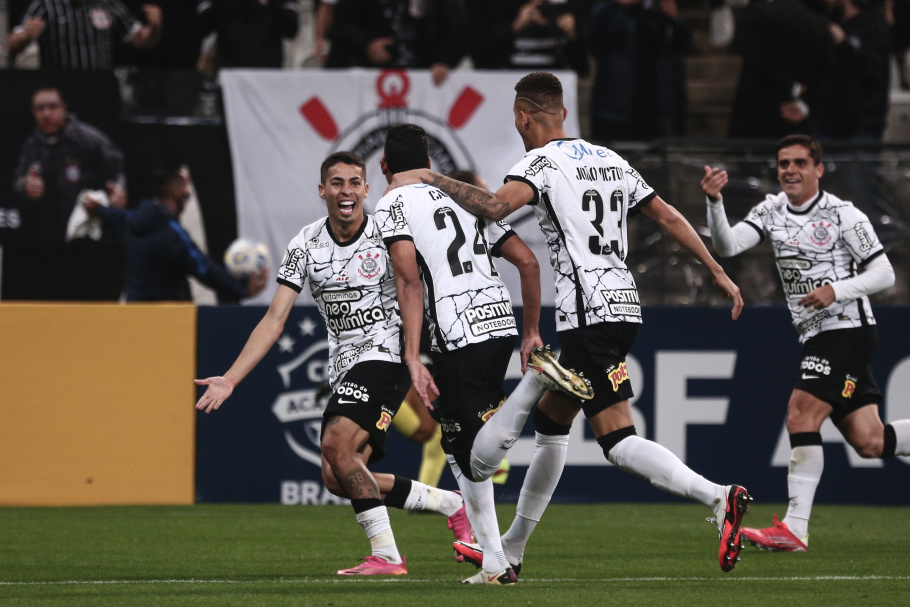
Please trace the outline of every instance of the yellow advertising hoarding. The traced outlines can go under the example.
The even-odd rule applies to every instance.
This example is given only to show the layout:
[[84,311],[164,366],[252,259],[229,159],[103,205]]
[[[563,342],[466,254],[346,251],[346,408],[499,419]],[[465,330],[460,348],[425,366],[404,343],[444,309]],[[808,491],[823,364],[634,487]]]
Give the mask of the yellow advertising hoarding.
[[0,304],[0,505],[192,504],[194,499],[194,387],[196,327],[196,309],[193,305],[43,304]]

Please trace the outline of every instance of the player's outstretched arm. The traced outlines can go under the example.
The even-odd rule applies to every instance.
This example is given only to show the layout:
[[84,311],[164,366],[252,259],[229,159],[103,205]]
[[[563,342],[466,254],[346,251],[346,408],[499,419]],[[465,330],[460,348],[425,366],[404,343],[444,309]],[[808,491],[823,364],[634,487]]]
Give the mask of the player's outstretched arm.
[[528,356],[533,349],[544,345],[539,334],[540,302],[540,277],[539,264],[534,254],[517,234],[508,238],[500,248],[500,254],[518,269],[520,277],[523,311],[523,330],[520,354],[523,374],[527,371]]
[[657,196],[644,206],[642,212],[657,222],[665,233],[675,240],[707,267],[711,274],[715,287],[727,297],[733,300],[732,318],[737,320],[743,307],[743,301],[738,287],[725,273],[723,269],[713,258],[692,226],[676,209]]
[[196,404],[196,409],[209,413],[219,408],[232,393],[237,384],[258,364],[280,336],[297,295],[294,290],[284,285],[279,285],[268,310],[251,334],[237,359],[225,375],[193,380],[197,386],[206,386],[206,391]]

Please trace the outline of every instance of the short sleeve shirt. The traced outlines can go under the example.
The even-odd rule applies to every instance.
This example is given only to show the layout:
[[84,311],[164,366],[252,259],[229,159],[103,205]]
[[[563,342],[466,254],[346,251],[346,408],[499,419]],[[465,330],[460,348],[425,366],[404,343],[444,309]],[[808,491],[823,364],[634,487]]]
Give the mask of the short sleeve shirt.
[[505,181],[518,180],[528,184],[535,191],[531,204],[546,240],[555,277],[557,330],[562,331],[603,322],[641,322],[641,305],[634,278],[624,262],[628,251],[627,217],[636,213],[657,194],[628,163],[613,151],[578,139],[553,140],[543,147],[531,151],[509,171]]
[[436,187],[427,185],[410,185],[395,189],[379,201],[375,214],[387,246],[399,240],[413,240],[424,285],[424,304],[425,316],[431,330],[433,351],[447,352],[493,338],[517,334],[510,296],[493,262],[501,245],[514,233],[506,222],[491,222],[468,213]]
[[350,241],[340,242],[335,238],[325,218],[306,226],[290,243],[278,271],[277,282],[300,292],[306,282],[328,328],[329,346],[329,380],[334,390],[346,371],[358,362],[370,360],[401,362],[402,345],[401,326],[394,275],[388,254],[373,216],[366,214],[366,219],[357,234]]
[[46,21],[39,38],[39,44],[42,69],[84,70],[112,69],[113,65],[113,53],[115,44],[128,42],[142,26],[138,19],[130,12],[120,0],[89,0],[81,5],[69,0],[33,0],[26,10],[22,23],[15,29],[20,32],[31,18],[40,18]]

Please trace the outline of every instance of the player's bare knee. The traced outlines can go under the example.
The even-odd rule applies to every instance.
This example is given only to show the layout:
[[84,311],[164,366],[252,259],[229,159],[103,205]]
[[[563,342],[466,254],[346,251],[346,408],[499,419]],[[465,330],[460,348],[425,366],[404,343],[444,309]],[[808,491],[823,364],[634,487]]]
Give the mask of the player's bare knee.
[[428,423],[426,424],[421,424],[415,432],[410,438],[412,441],[423,444],[435,436],[436,424],[434,423]]
[[884,435],[870,437],[862,443],[853,445],[856,452],[860,457],[867,459],[879,458],[882,457],[884,445]]

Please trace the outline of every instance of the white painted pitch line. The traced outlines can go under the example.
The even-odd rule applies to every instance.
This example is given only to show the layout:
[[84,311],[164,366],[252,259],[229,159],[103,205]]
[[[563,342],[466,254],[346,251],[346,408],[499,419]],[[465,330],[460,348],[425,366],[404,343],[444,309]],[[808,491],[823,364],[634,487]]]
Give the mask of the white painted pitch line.
[[[440,583],[438,578],[426,579],[406,578],[402,577],[382,578],[368,576],[325,579],[316,578],[260,580],[198,579],[128,580],[75,580],[53,581],[0,581],[0,586],[48,586],[71,585],[132,585],[155,584],[265,584],[358,583]],[[594,579],[560,578],[523,578],[520,582],[565,583],[615,583],[638,582],[739,582],[743,583],[777,581],[831,581],[910,580],[910,576],[885,576],[872,575],[868,576],[789,576],[767,577],[626,577]]]

